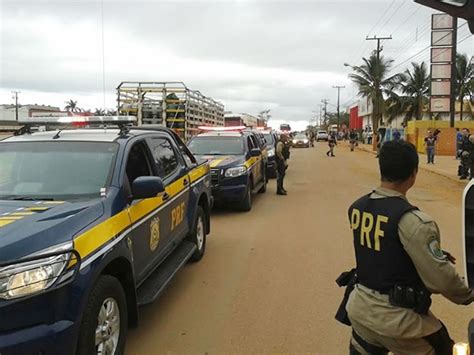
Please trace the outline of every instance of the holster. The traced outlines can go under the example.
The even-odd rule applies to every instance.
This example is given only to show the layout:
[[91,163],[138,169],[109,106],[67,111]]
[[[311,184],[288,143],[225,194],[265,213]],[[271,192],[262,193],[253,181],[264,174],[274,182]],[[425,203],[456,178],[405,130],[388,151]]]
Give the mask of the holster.
[[339,287],[345,287],[344,295],[341,303],[337,311],[335,318],[340,322],[351,327],[351,323],[349,319],[347,314],[346,307],[350,294],[353,290],[358,281],[357,273],[355,268],[351,270],[343,273],[336,279],[336,283],[337,283]]
[[391,305],[395,306],[409,309],[413,309],[417,314],[427,315],[432,302],[431,299],[431,293],[424,287],[416,287],[401,285],[395,285],[389,292],[389,301]]

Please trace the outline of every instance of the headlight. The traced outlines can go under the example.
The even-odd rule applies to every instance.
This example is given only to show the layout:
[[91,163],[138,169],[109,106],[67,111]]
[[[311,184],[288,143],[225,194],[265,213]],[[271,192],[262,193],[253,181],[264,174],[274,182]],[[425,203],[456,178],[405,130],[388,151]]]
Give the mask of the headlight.
[[293,142],[293,144],[297,144],[297,140],[295,139],[291,142]]
[[309,142],[307,141],[309,140],[305,139],[302,141],[306,144]]
[[0,298],[7,299],[12,299],[32,295],[47,289],[55,282],[65,269],[71,257],[71,253],[66,253],[16,264],[0,268]]
[[271,157],[275,155],[275,149],[272,148],[268,150],[268,157]]
[[244,166],[240,166],[238,167],[230,168],[226,170],[225,175],[225,177],[237,177],[243,175],[247,172],[247,168]]

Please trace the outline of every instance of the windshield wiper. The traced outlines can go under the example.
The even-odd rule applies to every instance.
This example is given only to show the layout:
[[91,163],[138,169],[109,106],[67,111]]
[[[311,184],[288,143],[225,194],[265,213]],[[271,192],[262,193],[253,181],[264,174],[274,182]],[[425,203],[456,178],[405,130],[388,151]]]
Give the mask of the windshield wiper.
[[14,197],[8,198],[9,200],[22,201],[54,201],[54,198],[41,198],[37,197],[21,196],[18,196]]

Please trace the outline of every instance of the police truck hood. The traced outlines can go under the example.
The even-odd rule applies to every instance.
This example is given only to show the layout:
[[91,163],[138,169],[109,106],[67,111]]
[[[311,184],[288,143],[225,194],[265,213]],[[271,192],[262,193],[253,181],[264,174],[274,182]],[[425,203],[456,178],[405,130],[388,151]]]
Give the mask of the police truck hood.
[[204,161],[209,161],[210,168],[225,168],[243,165],[246,160],[244,155],[198,155],[197,158]]
[[15,260],[57,245],[73,240],[74,236],[103,215],[104,209],[101,200],[96,199],[83,202],[29,201],[18,201],[0,200],[0,263]]

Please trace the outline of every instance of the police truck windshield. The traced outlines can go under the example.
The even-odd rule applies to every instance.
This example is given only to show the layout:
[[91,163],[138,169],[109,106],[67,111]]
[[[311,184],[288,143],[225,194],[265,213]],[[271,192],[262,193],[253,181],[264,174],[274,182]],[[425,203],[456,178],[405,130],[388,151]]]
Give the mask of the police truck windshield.
[[102,188],[106,187],[118,146],[116,143],[83,142],[24,142],[16,143],[0,144],[0,199],[23,200],[66,200],[83,199],[99,197]]
[[188,147],[196,155],[242,155],[244,151],[243,146],[243,139],[240,137],[232,137],[214,136],[212,137],[196,137],[191,140]]
[[273,145],[275,143],[273,137],[273,135],[269,133],[265,134],[264,133],[264,137],[266,141],[267,145]]

